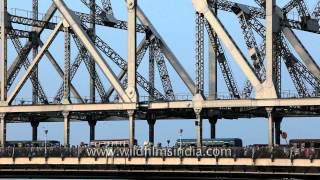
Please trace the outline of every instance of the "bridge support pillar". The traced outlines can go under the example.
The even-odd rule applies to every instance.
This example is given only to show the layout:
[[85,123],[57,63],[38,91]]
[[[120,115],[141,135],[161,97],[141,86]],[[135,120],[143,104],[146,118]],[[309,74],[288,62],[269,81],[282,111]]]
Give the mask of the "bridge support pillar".
[[269,108],[266,108],[268,119],[268,143],[269,147],[272,147],[274,144],[274,123],[273,108],[271,107],[267,107]]
[[5,113],[1,113],[0,116],[0,139],[1,147],[5,147],[6,143],[6,122],[5,115],[6,115]]
[[31,121],[32,131],[32,141],[34,141],[38,140],[38,130],[39,122],[37,121]]
[[277,117],[275,120],[275,144],[280,145],[281,143],[281,123],[283,118],[281,117]]
[[216,124],[218,120],[216,117],[211,117],[213,118],[209,118],[210,128],[210,137],[211,139],[215,139],[216,137]]
[[156,118],[155,118],[154,114],[153,114],[149,116],[147,122],[148,120],[149,130],[149,142],[153,144],[151,145],[154,145],[154,127],[156,122]]
[[97,121],[93,120],[89,120],[88,123],[90,128],[89,131],[90,137],[90,141],[95,140],[95,128]]
[[132,148],[134,146],[135,136],[135,112],[134,110],[130,110],[128,111],[129,123],[129,146]]
[[70,146],[70,115],[69,117],[70,113],[68,112],[64,112],[62,113],[64,120],[64,146],[66,147]]
[[201,116],[201,112],[196,112],[196,119],[195,123],[197,134],[197,146],[198,148],[202,147],[202,138],[203,140],[202,133],[202,122],[203,120]]

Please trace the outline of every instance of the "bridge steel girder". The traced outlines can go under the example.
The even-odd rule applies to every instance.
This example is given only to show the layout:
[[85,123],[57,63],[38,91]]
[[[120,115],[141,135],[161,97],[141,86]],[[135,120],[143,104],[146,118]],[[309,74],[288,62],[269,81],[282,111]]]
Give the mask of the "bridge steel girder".
[[94,45],[90,38],[85,32],[79,23],[79,19],[77,19],[73,13],[69,10],[64,2],[60,0],[53,0],[59,10],[74,32],[83,43],[84,45],[93,57],[97,64],[99,65],[107,79],[108,79],[119,95],[123,102],[131,102],[130,98],[128,96],[121,86],[116,76],[109,66],[105,61],[102,56]]
[[[62,105],[64,104],[49,105],[17,106],[6,106],[0,107],[0,113],[26,113],[39,112],[37,113],[46,112],[60,112],[65,111],[80,112],[103,111],[125,111],[129,109],[135,109],[137,103],[109,103],[107,104],[78,104]],[[291,107],[300,106],[298,107],[307,106],[320,106],[320,98],[295,98],[291,99],[246,99],[224,100],[206,100],[202,102],[202,109],[227,108],[236,108],[241,107],[254,108],[263,107],[261,108],[270,107]],[[147,108],[150,110],[182,109],[193,109],[194,107],[193,101],[174,101],[172,102],[151,102],[148,104],[138,104],[138,108]]]

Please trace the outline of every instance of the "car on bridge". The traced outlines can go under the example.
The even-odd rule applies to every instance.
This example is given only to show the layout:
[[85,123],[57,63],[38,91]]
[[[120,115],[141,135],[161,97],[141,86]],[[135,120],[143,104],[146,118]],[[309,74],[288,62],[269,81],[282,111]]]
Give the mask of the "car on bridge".
[[14,147],[46,147],[44,146],[49,147],[59,147],[60,145],[60,141],[54,140],[48,140],[46,141],[42,140],[34,141],[25,140],[21,141],[7,141],[6,144],[7,146]]
[[[242,139],[238,138],[217,138],[213,139],[203,139],[202,141],[202,145],[205,147],[242,147]],[[181,143],[181,147],[195,147],[196,145],[196,139],[178,139],[176,142],[175,146],[179,148]]]
[[[108,140],[91,140],[89,144],[90,144],[91,147],[129,147],[129,139],[110,139]],[[138,145],[137,144],[137,140],[134,140],[134,146]]]

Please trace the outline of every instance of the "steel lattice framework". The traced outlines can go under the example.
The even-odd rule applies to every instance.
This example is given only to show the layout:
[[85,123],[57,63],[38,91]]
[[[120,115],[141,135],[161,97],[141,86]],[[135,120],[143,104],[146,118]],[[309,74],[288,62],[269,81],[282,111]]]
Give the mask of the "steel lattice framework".
[[[150,141],[153,141],[153,127],[156,119],[181,118],[196,119],[197,143],[201,147],[202,131],[202,119],[209,119],[212,127],[219,118],[268,117],[269,127],[269,145],[274,144],[273,130],[276,131],[276,143],[279,143],[279,124],[284,117],[303,116],[316,116],[320,114],[320,86],[320,67],[296,34],[296,30],[319,34],[320,1],[311,12],[305,0],[288,0],[282,8],[275,1],[255,0],[256,5],[248,5],[226,0],[193,0],[195,11],[195,35],[189,35],[195,37],[194,58],[194,79],[187,72],[174,53],[135,0],[127,0],[128,20],[117,20],[111,0],[79,0],[91,13],[83,13],[67,7],[63,0],[54,0],[43,16],[39,15],[39,0],[32,0],[32,17],[18,15],[18,9],[7,12],[7,0],[2,0],[1,5],[1,61],[0,68],[1,94],[0,99],[1,143],[5,142],[5,126],[7,122],[40,122],[55,119],[63,120],[65,128],[65,144],[69,145],[70,119],[88,121],[90,126],[90,139],[94,139],[94,126],[98,120],[129,119],[130,143],[134,142],[135,118],[148,120],[150,127]],[[48,82],[41,82],[38,64],[45,55],[61,79],[60,85],[53,99],[47,96],[46,87]],[[111,43],[97,32],[96,26],[128,31],[127,54],[127,59],[113,48]],[[242,50],[219,18],[219,11],[223,11],[234,14],[239,23],[245,44]],[[77,91],[75,77],[83,63],[89,76],[89,97],[86,97]],[[61,64],[48,49],[59,33],[64,33],[64,60]],[[25,98],[19,100],[18,96],[27,81],[31,82],[32,93],[30,102]],[[174,75],[178,76],[188,91],[184,97],[176,94],[175,87],[179,86]],[[17,57],[8,65],[8,41],[11,41],[17,53]],[[295,89],[293,93],[285,91],[287,82],[282,80],[287,72]],[[243,87],[239,87],[239,76],[233,73],[232,68],[239,68],[246,79]],[[217,90],[221,83],[225,83],[228,92],[225,96]],[[142,73],[138,70],[147,58],[148,70]],[[50,31],[51,35],[42,42],[44,30]],[[295,10],[299,15],[299,19],[292,19],[290,15]],[[205,53],[209,53],[208,68],[206,68]],[[204,51],[206,39],[209,43],[209,52]],[[137,34],[144,35],[142,41],[138,42]],[[237,63],[237,67],[230,66],[231,59]],[[75,60],[71,59],[72,52],[77,52]],[[213,127],[210,135],[215,136]],[[115,75],[115,67],[120,73]],[[62,17],[55,16],[58,11]],[[207,75],[210,82],[205,82]],[[218,72],[219,65],[222,77]],[[110,66],[112,62],[116,67]],[[107,89],[106,84],[111,85]],[[20,78],[19,73],[23,74]]]

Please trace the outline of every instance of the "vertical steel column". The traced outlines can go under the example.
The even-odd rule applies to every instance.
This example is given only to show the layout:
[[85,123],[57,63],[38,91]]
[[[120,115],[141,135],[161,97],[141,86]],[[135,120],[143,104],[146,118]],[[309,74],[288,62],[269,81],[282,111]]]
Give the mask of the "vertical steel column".
[[154,146],[154,128],[156,121],[156,119],[155,114],[151,114],[147,116],[149,117],[148,118],[147,120],[149,128],[149,142],[153,144]]
[[[136,0],[129,0],[127,1],[128,11],[128,72],[128,87],[126,92],[131,100],[133,102],[137,102],[138,94],[137,96],[136,83],[136,4]],[[133,110],[128,110],[129,122],[129,142],[131,149],[134,145],[135,137],[135,111]]]
[[274,144],[274,122],[273,109],[272,107],[268,107],[266,108],[268,119],[268,143],[269,147],[272,147]]
[[132,148],[134,146],[135,136],[135,112],[134,110],[130,110],[128,111],[129,123],[129,146]]
[[63,103],[65,104],[69,104],[71,102],[70,99],[70,80],[71,82],[70,75],[70,65],[71,53],[70,30],[66,22],[65,24],[64,31],[64,44],[65,48],[64,57],[64,99]]
[[[38,83],[35,83],[32,87],[32,102],[33,104],[37,104],[38,102],[38,96],[39,90]],[[38,0],[32,0],[32,17],[34,20],[38,20]],[[32,52],[33,58],[34,60],[38,53],[38,37],[33,37],[32,40],[33,48]],[[34,69],[32,75],[35,80],[38,80],[38,64]],[[36,27],[32,27],[33,31],[35,31]],[[35,33],[32,35],[34,36],[37,34]]]
[[35,141],[38,139],[38,130],[39,122],[37,121],[32,120],[31,122],[32,130],[32,140]]
[[197,135],[196,133],[197,142],[196,140],[197,146],[199,148],[203,147],[202,146],[202,138],[203,140],[202,133],[202,122],[203,120],[201,116],[201,112],[199,111],[200,112],[196,112],[196,122],[195,120],[196,131]]
[[5,113],[1,113],[0,116],[0,139],[1,147],[5,147],[6,143],[6,121],[5,117],[6,115]]
[[[276,71],[278,71],[274,68],[277,61],[276,59],[277,59],[275,51],[276,47],[274,44],[274,33],[280,29],[278,28],[277,30],[276,23],[276,16],[274,12],[276,4],[276,0],[269,0],[267,1],[266,2],[266,79],[267,87],[264,87],[269,89],[265,89],[265,94],[269,94],[270,97],[272,97],[273,91],[271,88],[275,87],[274,85],[277,80],[277,76]],[[274,92],[276,92],[276,89],[274,89]]]
[[88,122],[90,129],[89,128],[90,133],[89,131],[90,135],[90,141],[95,140],[95,128],[97,121],[93,120],[89,120]]
[[70,146],[70,119],[69,117],[70,113],[68,112],[62,112],[62,113],[64,120],[64,146],[66,147]]
[[136,35],[136,8],[137,4],[136,0],[129,0],[127,1],[128,11],[128,72],[128,84],[127,93],[132,102],[137,102],[137,98],[136,81]]
[[[209,50],[209,60],[208,58],[209,64],[209,94],[208,98],[209,100],[213,100],[217,98],[217,59],[217,36],[215,32],[213,33],[214,41],[212,44],[210,41],[208,42]],[[213,13],[217,15],[217,3],[212,3],[214,4]],[[217,0],[213,0],[215,1]]]
[[1,94],[1,98],[0,98],[2,103],[6,101],[7,99],[7,28],[8,24],[7,13],[7,0],[2,0],[0,4],[1,7],[0,11],[1,11],[0,17],[1,35],[1,42],[0,46],[1,50],[1,55],[0,59],[1,63],[0,65],[1,77],[1,86],[0,90]]
[[199,94],[203,94],[204,88],[204,19],[203,14],[196,12],[196,55],[196,93]]
[[211,117],[210,119],[209,117],[210,129],[210,135],[211,139],[215,139],[216,137],[216,124],[218,120],[216,117]]
[[[91,99],[92,103],[95,103],[96,99],[95,98],[95,88],[96,84],[95,79],[97,77],[95,77],[96,65],[94,60],[90,55],[90,68],[89,70],[91,71],[90,76],[90,101]],[[92,36],[90,37],[95,37],[96,31],[96,26],[95,22],[96,18],[95,14],[96,12],[96,6],[95,8],[96,1],[94,0],[90,0],[90,14],[92,21],[90,24],[90,33],[92,33]],[[92,39],[94,43],[94,41],[96,40]]]
[[275,144],[280,145],[281,143],[281,123],[283,118],[281,117],[277,117],[275,120]]
[[[152,42],[149,47],[149,81],[152,87],[156,86],[155,85],[155,68],[154,70],[155,63],[155,59],[153,50],[154,50],[153,46],[154,46]],[[153,93],[153,88],[150,88],[149,91],[150,91],[149,94],[149,101],[153,101],[154,100],[153,96],[154,92]],[[150,42],[153,40],[149,39]]]

